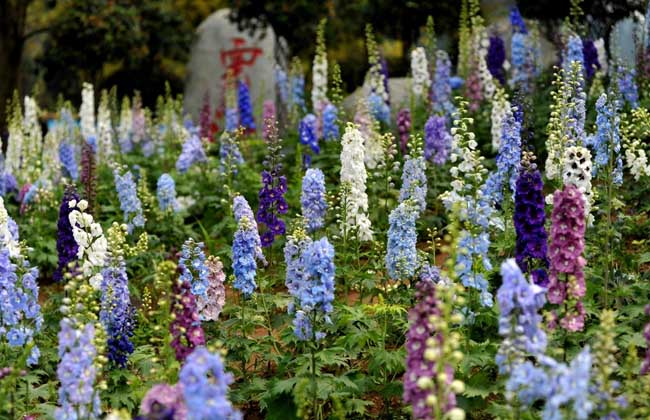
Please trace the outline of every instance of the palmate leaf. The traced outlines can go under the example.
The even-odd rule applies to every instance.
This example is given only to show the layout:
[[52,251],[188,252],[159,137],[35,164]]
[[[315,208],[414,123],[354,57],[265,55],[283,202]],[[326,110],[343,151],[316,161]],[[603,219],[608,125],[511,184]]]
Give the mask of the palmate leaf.
[[279,380],[272,385],[270,395],[275,397],[282,394],[292,395],[291,394],[298,381],[298,377],[290,377],[290,378]]
[[330,347],[322,350],[316,353],[316,357],[319,363],[325,366],[329,366],[346,367],[348,364],[348,360],[345,354],[345,349],[342,347]]
[[404,371],[405,361],[406,356],[404,347],[394,350],[388,350],[381,348],[375,348],[370,351],[370,362],[368,366],[369,372],[374,375],[384,372],[391,374],[400,373]]
[[350,398],[345,400],[344,406],[346,414],[352,414],[365,415],[368,407],[374,404],[372,401],[368,401],[356,398]]

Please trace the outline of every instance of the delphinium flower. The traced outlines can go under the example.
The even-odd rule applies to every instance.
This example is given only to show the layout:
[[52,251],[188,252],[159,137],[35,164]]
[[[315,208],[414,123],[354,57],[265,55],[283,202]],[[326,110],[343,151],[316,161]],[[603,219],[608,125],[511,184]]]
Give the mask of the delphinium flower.
[[505,60],[505,46],[502,38],[497,35],[494,35],[489,37],[489,46],[486,60],[488,68],[493,77],[499,81],[502,86],[506,84],[505,71],[503,67]]
[[406,370],[404,377],[404,401],[412,405],[414,419],[430,420],[446,418],[451,419],[465,419],[465,412],[456,406],[456,394],[465,391],[464,383],[454,378],[454,367],[463,359],[463,354],[458,350],[460,337],[452,328],[463,320],[461,314],[452,314],[452,300],[464,299],[456,295],[461,291],[456,287],[445,285],[443,280],[436,283],[440,275],[435,279],[422,279],[416,286],[416,305],[409,312],[410,327],[407,333],[406,347],[407,351]]
[[431,88],[431,97],[432,111],[438,114],[445,115],[449,120],[455,112],[457,110],[451,101],[451,86],[450,82],[451,66],[451,62],[446,52],[442,50],[438,50],[436,53],[436,60],[435,71]]
[[91,212],[95,210],[95,203],[97,191],[97,169],[95,155],[91,145],[87,142],[84,141],[82,145],[81,154],[81,165],[80,178],[79,180],[83,188],[83,197],[87,202]]
[[528,34],[527,28],[522,16],[521,16],[520,12],[517,7],[511,7],[509,15],[510,21],[512,28],[513,33],[519,33]]
[[235,381],[232,374],[226,372],[224,364],[220,356],[216,353],[212,353],[202,346],[196,348],[188,357],[179,374],[179,381],[184,396],[188,414],[188,420],[208,420],[212,419],[235,420],[242,420],[242,414],[233,407],[227,396],[229,385]]
[[96,137],[95,112],[94,87],[91,83],[84,82],[82,86],[82,100],[79,112],[80,116],[80,125],[82,138],[86,139],[90,137]]
[[97,115],[97,127],[98,149],[98,160],[101,162],[106,162],[114,155],[114,146],[113,142],[114,136],[111,112],[108,93],[106,90],[102,90],[100,102]]
[[377,120],[388,124],[390,119],[389,96],[386,88],[387,84],[387,80],[382,69],[382,64],[377,43],[376,42],[371,25],[367,24],[365,29],[366,33],[366,44],[368,55],[368,62],[370,67],[367,76],[367,81],[370,89],[367,100],[372,115]]
[[86,200],[82,200],[78,201],[73,198],[68,203],[71,210],[68,216],[69,221],[73,231],[73,236],[78,248],[77,256],[79,271],[88,279],[89,283],[94,289],[99,290],[101,286],[102,278],[100,271],[103,267],[106,260],[108,243],[103,233],[102,227],[99,223],[95,222],[91,214],[85,212],[88,208],[88,204]]
[[451,149],[452,137],[447,127],[447,121],[445,117],[433,115],[429,117],[425,125],[424,154],[426,159],[439,166],[444,165],[447,161]]
[[396,280],[406,280],[412,278],[415,274],[417,267],[417,251],[416,244],[417,240],[416,221],[420,212],[419,204],[412,199],[408,199],[403,201],[390,213],[389,222],[387,249],[385,260],[388,273],[391,279]]
[[556,88],[551,94],[552,100],[550,117],[547,127],[548,138],[546,144],[548,155],[545,166],[547,179],[556,179],[562,175],[562,170],[564,165],[565,149],[572,146],[583,146],[586,140],[585,127],[585,113],[586,94],[584,90],[584,82],[582,74],[582,68],[575,60],[571,66],[571,70],[568,75],[562,70],[558,71],[553,84]]
[[457,247],[459,251],[456,257],[456,273],[464,286],[478,289],[480,293],[480,301],[483,306],[492,306],[492,296],[488,289],[488,283],[484,273],[489,272],[492,268],[487,254],[490,242],[489,235],[487,231],[489,224],[498,222],[492,217],[493,210],[488,197],[483,196],[481,186],[484,182],[487,171],[482,164],[483,158],[478,151],[474,133],[469,130],[474,120],[466,116],[465,103],[460,103],[458,116],[454,123],[452,131],[454,138],[452,148],[451,159],[457,166],[452,167],[450,171],[452,176],[451,189],[443,193],[440,197],[445,207],[461,225]]
[[[645,339],[646,343],[646,348],[645,355],[644,359],[641,364],[640,375],[646,375],[650,374],[650,321],[645,326],[643,330],[643,335]],[[646,305],[645,312],[646,316],[650,316],[650,305]]]
[[483,98],[482,95],[482,87],[480,78],[479,78],[477,70],[472,65],[472,69],[465,81],[464,88],[465,88],[464,97],[468,99],[469,103],[468,109],[472,112],[478,111],[481,102]]
[[137,420],[187,420],[188,412],[183,393],[183,386],[179,383],[172,386],[165,384],[156,384],[148,391],[142,400],[140,406],[140,412],[146,417],[142,418],[138,417]]
[[327,52],[325,42],[325,27],[327,20],[322,18],[317,29],[316,50],[312,66],[312,89],[311,94],[312,106],[315,113],[320,114],[325,105],[328,101],[327,94],[328,70]]
[[411,63],[412,85],[412,89],[413,93],[418,100],[426,96],[429,91],[431,80],[429,72],[429,66],[425,50],[423,47],[417,47],[411,51]]
[[120,170],[116,168],[113,172],[115,185],[120,203],[120,207],[123,212],[124,220],[128,227],[130,233],[133,231],[134,227],[144,227],[145,221],[142,208],[142,204],[137,194],[135,181],[134,181],[132,173],[128,170],[122,175],[120,174]]
[[648,163],[648,157],[643,147],[647,133],[650,133],[650,112],[642,107],[631,110],[629,117],[621,120],[621,131],[625,152],[625,164],[637,182],[643,176],[650,176],[650,166]]
[[362,241],[367,241],[372,240],[372,235],[371,222],[367,215],[368,209],[368,197],[366,191],[366,185],[367,175],[364,163],[365,152],[363,135],[355,125],[349,123],[346,128],[342,141],[340,180],[341,184],[347,183],[349,186],[349,194],[345,197],[346,205],[345,213],[346,217],[341,222],[342,224],[341,229],[345,231],[355,230],[357,238]]
[[483,187],[483,192],[484,196],[489,197],[495,203],[500,205],[504,197],[504,186],[508,185],[510,190],[514,193],[519,167],[521,155],[521,122],[514,115],[512,109],[506,111],[502,124],[502,133],[496,158],[496,170],[490,173]]
[[472,19],[473,32],[472,37],[473,72],[479,80],[480,89],[477,93],[477,99],[479,102],[483,100],[491,100],[496,90],[494,79],[488,67],[487,58],[490,42],[483,18],[480,14],[476,14]]
[[591,153],[584,147],[580,146],[566,147],[564,158],[563,179],[564,185],[573,185],[582,193],[584,200],[584,209],[587,225],[591,225],[593,221],[593,217],[590,213],[594,198],[591,184],[592,172]]
[[397,119],[397,125],[400,141],[400,145],[402,153],[406,153],[406,151],[410,135],[411,127],[411,114],[408,108],[403,108],[398,112]]
[[289,78],[290,88],[290,100],[289,105],[290,114],[294,115],[298,115],[306,111],[305,99],[305,95],[304,91],[305,87],[305,80],[301,62],[296,56],[292,59]]
[[318,143],[317,126],[317,117],[313,114],[308,114],[302,118],[299,124],[298,131],[299,137],[301,144],[305,145],[310,147],[313,152],[317,154],[320,153],[320,147]]
[[565,312],[560,322],[563,328],[573,332],[582,330],[584,326],[585,309],[581,300],[585,294],[586,288],[583,268],[586,262],[582,255],[585,244],[584,238],[585,226],[585,200],[582,193],[573,185],[567,185],[563,190],[555,192],[553,199],[552,225],[550,234],[551,242],[549,249],[550,268],[548,292],[548,299],[550,303],[560,305],[564,304]]
[[68,203],[73,200],[78,201],[79,197],[74,188],[75,187],[67,187],[64,193],[59,212],[59,218],[57,224],[57,243],[58,265],[53,275],[54,280],[58,282],[63,280],[64,275],[68,270],[72,271],[69,263],[77,261],[78,246],[73,235],[73,228],[69,219],[69,215],[72,210]]
[[180,257],[178,264],[181,274],[179,278],[181,282],[188,282],[191,286],[192,293],[196,296],[205,296],[207,290],[209,286],[208,277],[208,270],[205,264],[206,257],[204,251],[204,244],[201,242],[195,242],[191,237],[183,243]]
[[312,232],[317,230],[323,227],[328,206],[326,199],[325,180],[323,172],[319,169],[315,168],[309,168],[303,177],[302,182],[301,202],[302,210],[302,214],[305,220],[308,230]]
[[357,109],[354,118],[354,122],[361,133],[364,143],[364,161],[368,169],[374,169],[383,164],[382,160],[385,152],[381,139],[381,135],[379,132],[379,122],[373,119],[370,114],[367,101],[360,99],[357,103]]
[[176,192],[174,179],[169,174],[165,173],[159,177],[157,184],[157,196],[159,207],[162,212],[177,212],[179,209],[179,205],[176,198]]
[[284,197],[287,191],[287,179],[282,173],[282,140],[279,136],[275,121],[265,121],[265,124],[271,124],[273,133],[267,143],[267,156],[264,162],[265,169],[262,172],[262,187],[258,195],[259,199],[259,207],[257,210],[257,221],[267,229],[261,234],[262,246],[267,247],[273,245],[276,236],[281,236],[285,234],[286,226],[280,216],[287,213],[289,206]]
[[204,263],[207,270],[207,277],[208,285],[205,295],[199,295],[196,300],[198,313],[203,321],[217,321],[220,314],[225,304],[226,295],[225,286],[225,274],[223,270],[223,265],[220,259],[214,256],[209,256]]
[[294,321],[294,332],[299,340],[321,340],[325,335],[322,331],[313,331],[317,326],[311,321],[323,321],[327,323],[331,323],[330,317],[333,307],[335,283],[334,249],[326,237],[309,244],[303,252],[302,259],[304,270],[300,279],[301,283],[298,287],[298,293],[296,299],[297,312]]
[[38,106],[33,98],[25,95],[24,102],[23,138],[22,151],[22,169],[26,177],[26,181],[34,182],[39,176],[41,153],[43,145],[43,136],[38,119]]
[[323,108],[322,123],[322,135],[325,140],[338,140],[339,136],[340,136],[338,122],[338,109],[333,104],[329,103]]
[[618,63],[615,67],[615,76],[618,89],[624,100],[632,108],[636,108],[639,106],[638,97],[638,92],[636,82],[636,71],[632,68]]
[[183,173],[187,172],[191,166],[197,163],[203,163],[207,162],[207,157],[201,140],[195,130],[191,130],[191,134],[182,145],[182,150],[176,162],[176,168],[178,172]]
[[266,260],[262,251],[261,241],[257,224],[251,208],[246,199],[240,195],[236,195],[233,200],[233,211],[235,220],[238,225],[243,217],[248,218],[248,222],[254,230],[253,235],[255,238],[255,258],[266,266]]
[[117,139],[120,145],[120,149],[123,154],[131,152],[133,148],[132,137],[132,110],[128,96],[124,96],[122,101],[120,115],[119,124],[117,128]]
[[286,105],[289,100],[289,82],[288,77],[286,72],[280,65],[276,64],[275,69],[275,80],[278,91],[278,96],[281,104]]
[[439,312],[435,295],[435,281],[431,279],[425,279],[417,283],[415,296],[416,302],[415,306],[408,311],[409,327],[406,337],[406,369],[403,380],[404,384],[403,398],[404,402],[412,406],[414,419],[432,419],[432,407],[427,403],[427,399],[432,392],[420,386],[418,382],[427,381],[420,378],[433,378],[436,373],[436,363],[425,356],[427,348],[426,342],[431,339],[435,332],[435,328],[430,318]]
[[587,143],[595,149],[595,155],[593,169],[593,175],[597,175],[598,169],[605,168],[608,163],[611,155],[614,160],[612,165],[613,173],[608,175],[612,177],[614,184],[620,186],[623,181],[623,164],[621,152],[620,118],[618,114],[618,101],[614,100],[609,100],[604,93],[599,98],[596,103],[597,116],[596,120],[597,132]]
[[7,214],[2,198],[0,198],[0,343],[6,343],[11,348],[10,352],[19,354],[20,350],[31,344],[31,349],[26,361],[27,365],[32,365],[38,362],[40,352],[38,346],[34,345],[34,335],[41,330],[43,319],[38,301],[39,290],[37,282],[39,273],[38,268],[30,266],[29,262],[22,252],[19,242],[17,225]]
[[533,281],[537,284],[546,287],[548,283],[546,268],[548,268],[547,247],[547,240],[548,236],[545,227],[545,212],[542,176],[535,163],[533,153],[524,151],[522,159],[522,163],[516,183],[514,199],[515,201],[513,218],[516,235],[515,252],[515,259],[521,270],[532,275]]
[[567,75],[571,72],[571,66],[573,62],[578,62],[584,72],[585,66],[583,51],[583,44],[581,38],[575,34],[570,34],[568,42],[566,48],[563,55],[563,66],[564,70]]
[[176,359],[181,362],[185,360],[197,346],[205,345],[205,337],[197,310],[196,299],[192,292],[190,282],[179,280],[175,281],[172,290],[171,310],[172,320],[170,327],[170,331],[172,338],[171,345],[175,352]]
[[268,121],[276,121],[276,113],[275,102],[271,100],[265,100],[263,104],[263,122],[264,122],[263,126],[262,135],[263,139],[267,141],[272,133],[272,126],[266,123]]
[[200,109],[199,116],[199,128],[200,126],[199,134],[201,139],[206,139],[209,141],[213,140],[210,138],[211,124],[211,115],[210,94],[208,89],[203,96],[202,104]]
[[[426,161],[422,155],[422,151],[419,144],[415,144],[410,155],[407,155],[407,159],[403,166],[402,179],[402,185],[400,189],[399,199],[400,203],[412,198],[420,213],[424,212],[426,208],[427,185],[426,170]],[[421,139],[417,138],[413,143],[421,143]]]
[[621,394],[620,388],[621,384],[611,376],[619,369],[615,355],[619,352],[615,341],[616,337],[616,313],[611,310],[603,310],[600,315],[600,322],[593,341],[592,352],[593,364],[592,369],[593,384],[592,395],[595,395],[595,412],[599,414],[599,418],[606,419],[620,419],[618,412],[627,407],[627,401]]
[[79,175],[78,167],[76,161],[73,147],[68,143],[61,143],[59,147],[59,158],[61,165],[62,172],[63,176],[69,178],[74,181],[76,181]]
[[238,80],[238,99],[239,123],[248,133],[256,131],[256,127],[253,115],[253,111],[251,102],[249,89],[246,83],[242,80]]
[[[294,299],[298,299],[301,293],[301,289],[305,284],[304,280],[306,275],[305,271],[304,252],[313,242],[302,226],[298,225],[291,234],[287,235],[287,240],[283,251],[286,267],[285,284],[290,294]],[[295,302],[291,302],[288,307],[288,312],[293,314],[295,307]]]
[[541,327],[542,317],[539,313],[546,301],[544,288],[527,280],[514,259],[508,259],[502,263],[501,268],[502,284],[497,292],[497,301],[499,305],[499,334],[503,338],[496,356],[496,360],[500,374],[510,374],[515,365],[524,363],[529,355],[537,356],[545,354],[547,343],[547,337],[545,332]]
[[14,192],[18,190],[18,185],[15,177],[9,173],[5,172],[0,174],[0,196],[4,196],[9,193],[13,191]]
[[219,173],[222,175],[232,174],[236,175],[238,172],[238,167],[244,163],[243,157],[237,143],[238,139],[238,134],[224,130],[220,137],[219,142],[220,146],[219,153],[220,158]]
[[131,340],[134,332],[135,314],[135,308],[131,305],[126,268],[124,257],[120,251],[111,249],[107,265],[102,272],[102,292],[100,320],[107,334],[107,341],[108,359],[117,366],[122,368],[126,367],[128,357],[134,350],[134,346]]
[[6,172],[10,173],[18,180],[22,183],[24,181],[22,176],[21,167],[22,160],[21,158],[24,139],[23,126],[23,117],[21,104],[16,91],[12,101],[8,104],[7,111],[7,122],[8,136],[4,163]]
[[589,39],[585,39],[583,42],[583,54],[585,71],[587,80],[591,80],[594,76],[596,72],[602,69],[601,64],[599,61],[598,52],[593,40]]
[[501,139],[503,132],[503,124],[507,116],[511,110],[511,104],[508,99],[508,95],[503,88],[497,88],[492,101],[491,118],[491,128],[492,146],[493,150],[498,150],[500,145]]
[[238,228],[235,233],[232,248],[233,273],[235,278],[233,287],[241,292],[245,298],[250,298],[255,290],[257,286],[255,281],[257,266],[255,259],[257,243],[259,239],[257,231],[248,215],[243,215],[238,221]]
[[101,414],[101,405],[98,392],[95,388],[98,371],[94,361],[98,354],[94,342],[96,333],[94,325],[90,323],[77,325],[67,317],[61,320],[61,329],[58,334],[58,353],[60,360],[57,370],[57,376],[60,382],[59,395],[59,407],[55,408],[54,416],[55,420],[86,419],[90,420],[99,419]]

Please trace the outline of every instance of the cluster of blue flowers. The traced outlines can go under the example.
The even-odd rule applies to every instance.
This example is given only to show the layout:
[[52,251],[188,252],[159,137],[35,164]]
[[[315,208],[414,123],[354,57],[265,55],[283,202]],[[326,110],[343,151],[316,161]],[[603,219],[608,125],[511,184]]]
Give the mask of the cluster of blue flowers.
[[429,117],[425,125],[424,152],[425,158],[430,161],[439,166],[444,165],[448,158],[451,149],[452,137],[447,127],[447,120],[445,116],[434,116]]
[[639,105],[639,96],[636,81],[636,72],[634,68],[625,66],[621,64],[618,64],[615,69],[616,79],[619,93],[620,93],[625,101],[633,108],[637,108]]
[[[524,406],[529,407],[541,399],[545,401],[542,416],[543,420],[558,420],[563,418],[563,409],[571,405],[573,419],[587,419],[594,408],[594,404],[590,400],[590,374],[592,366],[592,358],[588,347],[579,353],[569,365],[561,363],[545,355],[547,340],[546,334],[540,327],[542,319],[538,312],[545,304],[545,289],[526,280],[514,260],[510,259],[502,264],[501,271],[503,282],[497,294],[501,314],[499,321],[499,333],[504,339],[495,358],[501,372],[509,375],[506,385],[507,395],[516,396]],[[530,360],[531,355],[536,359],[537,365]]]
[[176,168],[178,172],[183,173],[187,172],[191,166],[197,163],[202,163],[207,162],[207,156],[205,152],[200,138],[196,130],[193,130],[187,140],[183,144],[181,153],[178,158],[176,164]]
[[[13,261],[8,248],[0,246],[0,339],[5,338],[9,346],[13,348],[21,348],[33,342],[34,335],[41,330],[43,320],[38,299],[38,287],[37,283],[38,271],[37,267],[30,267],[29,262],[21,257],[17,257],[17,261]],[[34,344],[27,360],[28,365],[36,364],[40,355],[39,348]]]
[[285,249],[285,260],[288,256],[291,262],[303,265],[299,268],[294,266],[291,282],[289,282],[289,273],[287,273],[287,282],[291,284],[298,307],[294,324],[294,331],[300,340],[320,340],[326,335],[320,331],[314,332],[313,321],[322,318],[327,323],[331,322],[329,315],[333,310],[335,269],[334,260],[334,249],[326,237],[317,241],[311,242],[307,240],[301,243],[306,247],[299,258],[294,251],[300,251],[300,247],[297,243],[289,250]]
[[510,13],[509,15],[513,33],[528,34],[527,28],[522,16],[521,15],[519,9],[515,6],[510,9]]
[[500,204],[503,200],[503,190],[506,181],[514,194],[521,156],[521,123],[519,119],[514,116],[512,110],[507,110],[502,126],[501,137],[498,153],[496,159],[496,171],[491,172],[483,186],[483,195],[492,199],[495,203]]
[[340,137],[339,127],[337,123],[338,119],[338,109],[333,104],[329,103],[325,106],[323,111],[322,120],[322,135],[325,140],[336,140]]
[[225,113],[225,131],[232,132],[236,131],[239,127],[239,111],[235,108],[226,108]]
[[571,65],[574,61],[579,62],[584,72],[585,66],[585,61],[583,51],[583,44],[581,39],[578,35],[572,34],[569,38],[563,58],[563,67],[565,71],[565,74],[569,74],[571,70]]
[[493,304],[492,294],[488,290],[489,284],[483,273],[477,271],[476,267],[474,267],[474,258],[480,258],[485,271],[491,271],[492,266],[488,256],[490,241],[488,232],[484,231],[477,234],[472,234],[466,230],[462,230],[458,242],[458,247],[459,251],[456,260],[456,272],[465,287],[471,287],[479,290],[481,305],[491,307]]
[[209,271],[206,265],[206,257],[203,249],[205,245],[201,242],[197,243],[191,238],[184,242],[178,264],[181,271],[180,281],[187,281],[191,286],[192,293],[196,296],[205,296],[209,285],[208,277]]
[[120,207],[124,214],[124,222],[127,224],[129,233],[131,233],[134,227],[144,227],[145,221],[141,202],[137,195],[136,185],[133,179],[132,173],[128,170],[124,175],[120,175],[119,170],[115,169],[114,172],[115,185],[120,203]]
[[387,253],[385,258],[386,266],[389,276],[394,280],[404,280],[414,277],[417,267],[417,253],[416,244],[417,240],[416,221],[419,215],[419,204],[412,200],[407,200],[400,203],[389,215],[389,224],[387,249]]
[[446,52],[439,50],[436,55],[435,71],[432,83],[431,92],[432,111],[441,115],[445,115],[449,120],[456,111],[456,109],[451,100],[451,89],[452,89],[450,77],[451,73],[451,62]]
[[[285,244],[284,251],[284,258],[286,266],[286,273],[285,284],[290,294],[297,299],[300,295],[300,289],[305,283],[305,265],[303,255],[305,251],[313,242],[311,238],[303,234],[299,235],[289,235]],[[289,313],[294,313],[294,304],[292,301],[288,306]]]
[[108,359],[116,365],[122,368],[126,366],[128,356],[135,350],[130,338],[134,334],[135,308],[131,305],[126,268],[123,258],[118,257],[113,259],[102,272],[102,295],[100,315],[100,320],[107,334]]
[[235,233],[232,248],[232,265],[235,278],[233,287],[241,292],[246,298],[250,297],[257,287],[255,279],[257,267],[255,257],[259,239],[259,235],[257,231],[248,215],[245,215],[238,219],[238,228]]
[[310,113],[303,117],[300,122],[298,131],[299,137],[301,144],[309,146],[312,150],[316,154],[320,153],[320,147],[318,143],[317,126],[317,119],[315,115]]
[[77,329],[69,318],[63,318],[60,324],[61,328],[58,334],[58,353],[60,360],[57,370],[57,376],[60,382],[59,395],[59,406],[55,411],[54,416],[56,420],[87,419],[92,420],[99,419],[101,414],[101,405],[98,392],[94,389],[97,372],[94,361],[98,353],[94,344],[95,329],[92,323],[88,323]]
[[253,213],[248,202],[243,196],[237,195],[233,200],[233,210],[235,221],[239,224],[242,218],[246,217],[253,228],[253,234],[255,245],[255,258],[259,261],[266,265],[266,260],[262,251],[261,240],[257,224]]
[[306,110],[306,106],[304,96],[305,82],[304,75],[300,74],[292,74],[290,78],[291,92],[291,102],[292,106],[297,108],[300,112],[304,112]]
[[302,214],[306,221],[308,230],[313,232],[323,227],[327,208],[324,173],[319,169],[311,168],[306,171],[302,181],[302,189],[301,198]]
[[524,21],[517,7],[512,7],[510,13],[510,19],[512,28],[511,49],[511,57],[512,77],[510,81],[511,85],[522,89],[527,90],[529,86],[532,68],[531,67],[531,49],[529,35]]
[[373,92],[368,95],[368,104],[370,112],[373,118],[378,121],[383,122],[387,124],[390,122],[390,109],[388,105],[380,95]]
[[246,83],[241,80],[238,80],[238,108],[240,121],[240,125],[248,131],[255,131],[256,127],[253,115],[253,111],[250,96],[249,89]]
[[622,185],[623,179],[623,163],[621,153],[620,118],[618,114],[618,100],[608,100],[607,95],[603,94],[599,98],[596,103],[597,116],[596,120],[597,132],[592,136],[587,139],[587,144],[595,149],[595,155],[592,172],[595,177],[599,169],[604,168],[609,162],[610,152],[614,159],[613,172],[612,174],[614,185]]
[[505,85],[506,81],[505,76],[505,71],[503,65],[506,58],[506,54],[504,42],[497,34],[489,37],[489,45],[486,60],[488,69],[493,77],[500,82],[501,85]]
[[280,101],[282,104],[286,104],[289,98],[289,84],[288,77],[286,71],[279,66],[275,66],[275,78],[279,96]]
[[73,147],[68,143],[64,143],[62,142],[59,147],[59,160],[61,164],[61,168],[64,176],[72,180],[76,181],[79,175],[78,166],[76,161]]
[[164,173],[159,178],[157,182],[157,196],[160,210],[164,212],[171,211],[176,213],[179,209],[179,205],[176,198],[175,182],[171,175]]
[[417,206],[420,212],[423,212],[426,208],[427,183],[426,172],[426,162],[423,156],[410,157],[404,164],[402,175],[402,184],[399,196],[399,201],[403,202],[411,198]]
[[595,74],[597,70],[601,70],[602,68],[598,58],[598,52],[593,40],[589,39],[585,39],[583,42],[583,52],[585,71],[586,76],[587,80],[591,80]]
[[72,263],[77,261],[78,245],[73,234],[73,227],[70,222],[69,215],[73,209],[70,207],[69,202],[73,200],[78,203],[79,197],[74,188],[71,186],[66,188],[59,211],[59,217],[57,223],[57,244],[58,264],[53,276],[54,280],[58,282],[62,281],[66,272],[72,271],[69,266]]
[[234,380],[232,374],[226,372],[222,359],[218,354],[209,352],[204,346],[196,348],[188,357],[179,374],[179,382],[182,386],[183,394],[189,415],[188,419],[197,420],[222,419],[227,420],[239,420],[243,418],[240,412],[235,409],[230,402],[227,395],[229,386]]

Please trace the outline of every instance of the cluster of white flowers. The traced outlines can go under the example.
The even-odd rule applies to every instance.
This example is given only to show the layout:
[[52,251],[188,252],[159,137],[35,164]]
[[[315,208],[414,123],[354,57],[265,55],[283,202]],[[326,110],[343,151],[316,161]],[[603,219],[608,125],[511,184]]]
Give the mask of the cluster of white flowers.
[[117,127],[118,140],[121,144],[124,142],[130,142],[131,135],[132,129],[132,111],[128,97],[124,97],[121,108],[120,112],[120,116],[118,128]]
[[375,126],[376,122],[370,115],[367,102],[360,99],[357,105],[357,110],[355,114],[354,121],[364,140],[364,162],[369,169],[374,169],[382,163],[384,155],[384,151],[381,136]]
[[0,245],[5,248],[9,251],[10,257],[15,258],[20,256],[21,251],[19,243],[12,234],[9,226],[10,220],[9,216],[4,205],[3,197],[0,197]]
[[[25,96],[24,101],[24,112],[23,133],[24,135],[22,149],[22,159],[25,165],[30,167],[25,169],[29,169],[30,175],[35,175],[34,172],[38,169],[37,161],[40,160],[43,138],[42,131],[38,119],[38,107],[35,100],[29,96]],[[34,179],[29,180],[34,181]]]
[[346,200],[346,220],[341,221],[347,229],[356,229],[358,239],[362,241],[367,241],[372,240],[371,222],[367,215],[368,207],[368,197],[366,191],[367,172],[364,163],[364,158],[365,152],[363,135],[360,131],[354,124],[348,123],[341,141],[342,142],[340,180],[341,184],[346,183],[350,186],[350,190]]
[[19,180],[21,180],[20,174],[21,158],[24,138],[22,118],[19,105],[15,104],[18,109],[8,111],[10,115],[8,123],[8,143],[6,148],[5,165],[5,171],[14,175]]
[[71,200],[68,204],[72,210],[69,215],[69,221],[72,227],[74,239],[78,246],[78,251],[77,256],[80,268],[84,276],[88,278],[91,286],[97,290],[101,288],[102,277],[101,270],[104,266],[108,253],[108,243],[104,235],[103,230],[100,224],[95,222],[92,215],[85,212],[88,207],[87,200]]
[[491,100],[495,94],[496,88],[493,77],[488,68],[486,60],[489,46],[489,39],[485,28],[481,23],[481,26],[477,27],[473,38],[473,49],[478,68],[478,74],[481,85],[482,86],[485,100]]
[[497,88],[492,102],[491,119],[491,125],[492,147],[495,151],[499,149],[501,139],[503,123],[511,107],[507,94],[503,88]]
[[601,66],[600,71],[607,75],[608,69],[608,59],[605,44],[604,38],[600,38],[594,41],[594,45],[597,51],[598,57],[598,61]]
[[585,217],[588,225],[593,224],[593,217],[590,213],[594,200],[591,182],[592,176],[592,164],[591,153],[587,148],[580,146],[573,146],[567,148],[564,153],[563,182],[566,185],[573,185],[581,191],[585,199]]
[[94,89],[92,84],[85,82],[84,81],[82,89],[82,101],[80,109],[80,119],[81,133],[85,141],[90,137],[96,137],[95,113]]
[[61,174],[61,167],[59,155],[59,149],[61,137],[60,134],[62,130],[49,130],[45,136],[43,145],[41,162],[42,160],[42,171],[40,179],[43,182],[48,185],[52,182],[58,182]]
[[109,105],[109,100],[107,92],[103,90],[97,114],[98,150],[98,161],[107,161],[114,153],[113,140],[114,136],[111,118],[111,113]]
[[412,90],[415,97],[419,99],[423,96],[426,96],[429,90],[431,83],[430,75],[428,69],[428,63],[425,51],[423,47],[416,47],[411,53]]
[[641,176],[650,176],[650,165],[648,165],[648,159],[645,151],[642,147],[640,140],[636,139],[625,143],[625,152],[626,166],[630,169],[630,173],[634,176],[634,179],[638,181]]

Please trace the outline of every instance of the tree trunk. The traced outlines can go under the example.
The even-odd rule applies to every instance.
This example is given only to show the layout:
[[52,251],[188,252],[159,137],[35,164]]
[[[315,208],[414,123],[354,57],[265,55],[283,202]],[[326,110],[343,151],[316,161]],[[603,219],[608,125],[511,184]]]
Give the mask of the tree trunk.
[[6,108],[7,102],[11,97],[14,90],[18,88],[21,61],[24,43],[24,34],[27,8],[30,0],[0,0],[0,134],[5,135],[6,131]]

